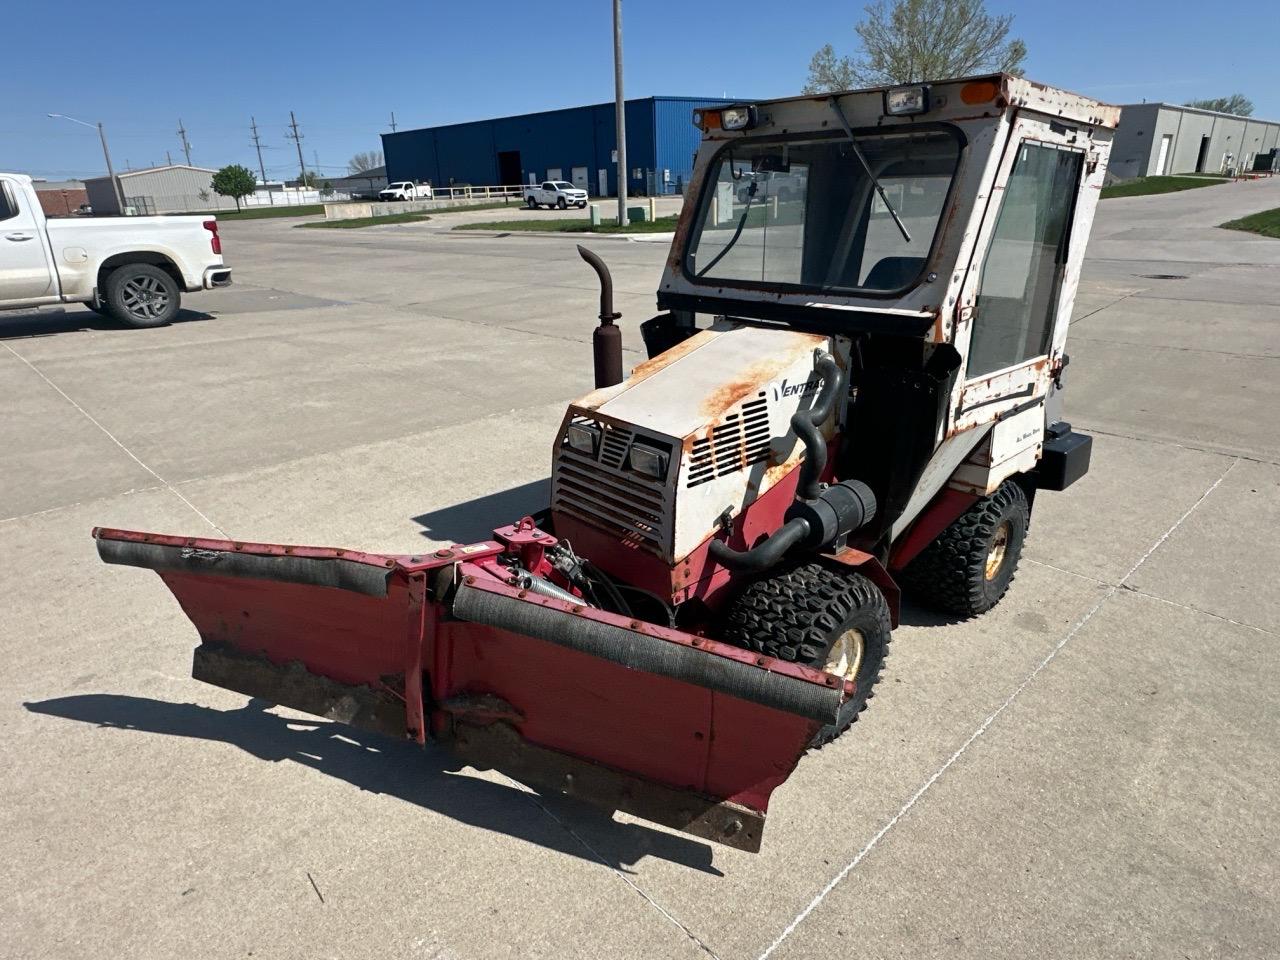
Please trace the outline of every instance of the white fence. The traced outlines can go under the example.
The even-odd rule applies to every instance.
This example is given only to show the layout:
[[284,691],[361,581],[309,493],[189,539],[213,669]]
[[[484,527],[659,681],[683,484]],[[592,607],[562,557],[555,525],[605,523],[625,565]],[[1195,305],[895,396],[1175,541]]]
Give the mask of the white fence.
[[282,190],[259,190],[251,195],[241,198],[238,206],[234,199],[208,191],[187,195],[148,195],[126,196],[126,208],[132,215],[149,215],[211,211],[230,211],[253,207],[314,205],[330,202],[341,202],[353,199],[348,193],[313,189],[286,188]]
[[500,199],[508,197],[522,197],[525,186],[518,185],[485,185],[479,186],[467,185],[432,187],[433,197],[441,199]]

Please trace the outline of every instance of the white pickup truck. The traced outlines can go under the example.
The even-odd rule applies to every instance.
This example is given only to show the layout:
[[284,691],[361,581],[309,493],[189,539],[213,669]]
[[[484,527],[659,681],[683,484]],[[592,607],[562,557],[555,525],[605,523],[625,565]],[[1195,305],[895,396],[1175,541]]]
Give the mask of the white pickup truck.
[[0,310],[29,308],[49,304],[79,302],[133,327],[154,327],[169,323],[179,310],[182,294],[231,284],[231,268],[224,265],[216,219],[201,216],[172,216],[46,219],[29,176],[0,172]]
[[588,192],[565,181],[546,181],[539,185],[530,185],[524,189],[523,198],[531,209],[537,209],[540,205],[554,206],[564,210],[570,205],[585,209],[588,201]]
[[387,187],[379,192],[378,199],[384,201],[429,200],[433,198],[433,192],[430,184],[418,184],[410,181],[389,183]]

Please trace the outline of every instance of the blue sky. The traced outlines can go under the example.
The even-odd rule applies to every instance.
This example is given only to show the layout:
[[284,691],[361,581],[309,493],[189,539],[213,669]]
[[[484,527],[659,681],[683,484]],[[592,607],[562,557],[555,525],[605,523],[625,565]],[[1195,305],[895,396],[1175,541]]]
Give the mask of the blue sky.
[[[544,5],[495,0],[470,6],[422,1],[394,5],[190,0],[65,0],[53,12],[44,4],[10,2],[6,6],[5,96],[0,97],[0,168],[56,178],[102,173],[101,149],[92,130],[45,116],[52,111],[106,124],[115,166],[141,167],[180,158],[179,117],[187,127],[194,163],[214,167],[237,161],[257,169],[248,129],[250,115],[257,117],[269,177],[296,175],[297,153],[284,136],[290,108],[298,115],[307,165],[336,176],[356,151],[378,149],[393,110],[400,129],[609,100],[613,96],[610,0],[562,0]],[[1280,120],[1280,86],[1274,79],[1280,28],[1259,4],[1248,14],[1185,0],[1152,4],[1091,0],[1064,3],[988,0],[989,11],[1015,13],[1015,33],[1028,43],[1027,76],[1116,103],[1208,97],[1240,92],[1253,99],[1258,117]],[[863,3],[836,0],[624,0],[627,97],[661,94],[765,98],[798,92],[810,57],[826,41],[851,54]],[[555,24],[559,37],[538,27],[542,19]]]

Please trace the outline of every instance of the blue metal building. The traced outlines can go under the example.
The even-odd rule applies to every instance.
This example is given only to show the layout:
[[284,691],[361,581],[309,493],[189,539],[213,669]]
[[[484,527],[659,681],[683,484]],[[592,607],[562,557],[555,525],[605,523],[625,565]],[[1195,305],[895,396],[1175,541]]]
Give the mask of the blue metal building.
[[[616,195],[615,132],[615,105],[608,103],[382,134],[388,181],[414,180],[439,186],[521,184],[553,179],[568,180],[598,196]],[[689,178],[701,134],[690,118],[695,107],[741,102],[716,98],[654,97],[626,101],[627,160],[630,171],[628,194],[647,195],[680,192]]]

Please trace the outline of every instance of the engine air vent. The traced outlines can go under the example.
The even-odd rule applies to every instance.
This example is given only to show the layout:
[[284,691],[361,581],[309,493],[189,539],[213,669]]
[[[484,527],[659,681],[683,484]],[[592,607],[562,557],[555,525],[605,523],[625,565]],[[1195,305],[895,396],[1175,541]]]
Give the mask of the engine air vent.
[[716,478],[740,471],[768,457],[771,443],[766,393],[762,391],[755,398],[743,404],[739,410],[728,415],[712,428],[708,436],[696,439],[690,453],[688,477],[686,487],[691,488]]

